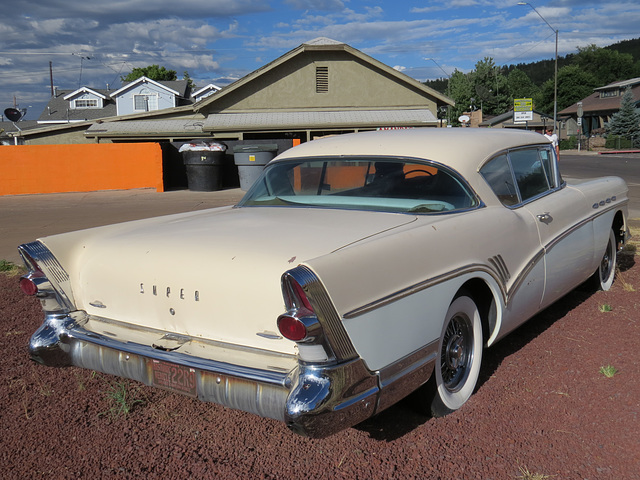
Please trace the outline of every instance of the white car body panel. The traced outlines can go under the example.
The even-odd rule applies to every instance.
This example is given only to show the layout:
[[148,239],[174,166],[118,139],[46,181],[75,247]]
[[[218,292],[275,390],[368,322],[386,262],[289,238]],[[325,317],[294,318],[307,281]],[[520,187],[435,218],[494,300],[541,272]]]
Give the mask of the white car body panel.
[[[71,283],[77,307],[88,313],[159,330],[291,354],[295,353],[295,344],[282,338],[273,322],[284,309],[279,279],[283,272],[307,259],[328,254],[363,238],[416,221],[414,216],[313,209],[244,208],[239,209],[223,208],[169,216],[96,228],[78,232],[42,238],[42,242],[55,252],[60,263],[71,266]],[[294,233],[302,227],[308,240],[302,243]]]
[[[194,373],[187,390],[206,400],[285,421],[295,432],[323,437],[372,416],[425,383],[442,357],[443,333],[455,304],[477,306],[477,312],[463,311],[459,316],[476,319],[473,329],[488,347],[600,270],[627,237],[627,186],[619,177],[565,183],[560,176],[554,151],[542,134],[479,129],[417,129],[336,136],[300,145],[277,156],[238,206],[167,216],[46,237],[20,247],[30,273],[22,279],[41,296],[46,320],[30,341],[31,358],[52,366],[76,365],[155,384],[154,364],[178,365],[180,374]],[[393,167],[401,166],[401,194],[393,194]],[[438,198],[433,187],[440,177],[449,189]],[[465,347],[451,346],[455,365]],[[389,190],[372,190],[377,176]],[[291,322],[292,330],[280,329],[279,320]],[[295,335],[301,324],[305,336]]]

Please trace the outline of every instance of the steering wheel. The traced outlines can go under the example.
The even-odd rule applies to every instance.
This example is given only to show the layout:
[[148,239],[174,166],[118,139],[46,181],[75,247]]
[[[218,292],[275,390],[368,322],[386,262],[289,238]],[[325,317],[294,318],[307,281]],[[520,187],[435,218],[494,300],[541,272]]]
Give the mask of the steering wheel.
[[414,169],[407,172],[405,172],[405,177],[413,173],[417,173],[424,174],[429,176],[433,176],[433,173],[430,172],[426,170],[420,169]]

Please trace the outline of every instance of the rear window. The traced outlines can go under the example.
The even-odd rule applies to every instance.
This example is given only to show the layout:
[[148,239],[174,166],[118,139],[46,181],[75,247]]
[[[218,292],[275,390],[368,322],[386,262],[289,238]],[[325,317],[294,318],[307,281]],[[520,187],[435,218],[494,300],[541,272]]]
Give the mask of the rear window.
[[334,159],[290,160],[269,165],[239,205],[244,206],[306,206],[330,208],[357,209],[394,212],[429,213],[441,213],[474,207],[478,205],[476,197],[465,183],[454,173],[440,165],[392,158],[370,159]]

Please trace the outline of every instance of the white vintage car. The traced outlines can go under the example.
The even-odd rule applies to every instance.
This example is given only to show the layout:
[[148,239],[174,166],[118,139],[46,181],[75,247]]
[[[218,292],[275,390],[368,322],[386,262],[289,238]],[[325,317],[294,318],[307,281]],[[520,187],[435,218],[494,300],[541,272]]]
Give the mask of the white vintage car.
[[46,318],[30,342],[30,356],[39,363],[60,367],[73,365],[123,377],[282,421],[297,433],[321,438],[363,421],[419,388],[424,407],[438,417],[462,407],[475,389],[484,349],[591,277],[605,291],[613,284],[617,249],[626,241],[627,186],[615,176],[570,185],[561,178],[554,150],[544,136],[535,133],[480,129],[416,129],[343,135],[305,143],[273,159],[239,205],[136,221],[48,237],[18,247],[30,272],[20,280],[23,292],[40,297]]

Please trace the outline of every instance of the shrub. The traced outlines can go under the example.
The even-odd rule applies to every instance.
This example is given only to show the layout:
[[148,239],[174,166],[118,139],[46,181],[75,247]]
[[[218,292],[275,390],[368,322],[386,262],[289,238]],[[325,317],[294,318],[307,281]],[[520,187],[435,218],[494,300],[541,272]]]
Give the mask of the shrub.
[[618,135],[609,135],[606,140],[605,147],[613,149],[623,149],[632,148],[632,143],[631,139]]

